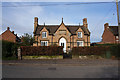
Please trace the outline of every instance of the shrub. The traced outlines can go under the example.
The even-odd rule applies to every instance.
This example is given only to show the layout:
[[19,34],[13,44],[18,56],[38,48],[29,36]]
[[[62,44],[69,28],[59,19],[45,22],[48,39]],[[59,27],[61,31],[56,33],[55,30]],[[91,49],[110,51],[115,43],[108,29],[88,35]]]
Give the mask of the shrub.
[[3,59],[11,57],[15,57],[16,59],[17,55],[17,51],[18,45],[15,43],[2,40],[2,57]]
[[63,53],[63,47],[61,46],[21,46],[21,52],[23,56],[35,56],[46,55],[50,56],[57,55],[62,55]]
[[120,44],[116,45],[112,46],[111,45],[110,50],[113,56],[117,56],[115,57],[120,58]]
[[109,50],[109,47],[107,46],[102,47],[104,46],[95,46],[93,47],[75,47],[73,48],[71,53],[73,54],[71,55],[79,55],[77,56],[82,55],[100,55],[105,54],[106,51]]

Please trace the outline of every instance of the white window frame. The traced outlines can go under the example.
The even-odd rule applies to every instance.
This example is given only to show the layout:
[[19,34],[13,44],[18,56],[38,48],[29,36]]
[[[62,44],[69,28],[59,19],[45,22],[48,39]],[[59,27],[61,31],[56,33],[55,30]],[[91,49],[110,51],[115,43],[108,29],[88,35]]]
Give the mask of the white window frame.
[[117,39],[120,37],[116,36]]
[[[77,41],[77,47],[80,47],[84,46],[84,41]],[[79,46],[78,45],[79,42]]]
[[[41,41],[41,47],[42,46],[48,46],[48,41]],[[45,45],[42,45],[43,44],[45,43]]]
[[[83,36],[82,37],[82,32],[78,32],[78,38],[82,38]],[[80,34],[80,35],[79,36],[79,34]]]
[[[47,38],[47,32],[42,32],[42,38]],[[46,35],[45,36],[45,34],[46,34]]]

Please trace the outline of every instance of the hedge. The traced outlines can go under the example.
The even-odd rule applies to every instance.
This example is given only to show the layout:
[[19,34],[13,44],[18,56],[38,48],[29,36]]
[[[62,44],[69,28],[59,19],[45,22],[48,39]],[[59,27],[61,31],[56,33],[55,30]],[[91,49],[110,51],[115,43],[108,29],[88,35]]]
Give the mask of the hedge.
[[112,55],[118,57],[116,58],[120,58],[120,44],[116,44],[118,45],[111,46],[110,49]]
[[46,55],[50,56],[57,55],[62,55],[63,53],[63,47],[61,46],[21,46],[21,50],[22,56],[37,56]]
[[102,46],[98,47],[100,46],[97,46],[93,47],[74,47],[71,52],[73,56],[74,55],[100,55],[105,54],[106,51],[111,49],[108,47],[110,46]]
[[17,60],[17,52],[18,44],[16,43],[6,41],[2,40],[2,58],[5,59],[10,58],[14,58],[15,59],[16,58]]
[[111,55],[116,57],[119,58],[120,58],[120,44],[116,44],[112,45],[105,45],[107,46],[103,45],[99,46],[85,47],[74,47],[71,52],[73,56],[74,55],[79,55],[77,56],[82,55],[103,55],[107,53],[108,52],[110,52]]

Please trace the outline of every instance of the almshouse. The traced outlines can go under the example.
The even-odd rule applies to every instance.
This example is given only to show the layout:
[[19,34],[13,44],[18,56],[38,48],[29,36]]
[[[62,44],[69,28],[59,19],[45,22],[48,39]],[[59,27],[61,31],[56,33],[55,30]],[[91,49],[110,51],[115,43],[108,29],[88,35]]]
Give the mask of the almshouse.
[[39,25],[38,23],[38,19],[36,16],[34,19],[34,35],[36,43],[33,44],[33,46],[48,46],[55,45],[55,44],[59,46],[63,46],[64,53],[65,52],[70,50],[74,47],[85,46],[90,46],[90,33],[88,29],[87,18],[84,18],[83,21],[83,25],[65,25],[63,21],[63,17],[62,20],[62,21],[60,25]]

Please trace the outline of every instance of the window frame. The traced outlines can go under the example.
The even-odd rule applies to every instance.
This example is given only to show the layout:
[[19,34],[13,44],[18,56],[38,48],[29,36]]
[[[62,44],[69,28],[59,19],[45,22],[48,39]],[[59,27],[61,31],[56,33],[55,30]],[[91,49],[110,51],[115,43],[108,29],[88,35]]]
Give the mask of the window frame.
[[[42,46],[48,46],[48,41],[41,41],[41,46]],[[44,42],[46,44],[47,42],[47,45],[44,45]],[[43,45],[42,44],[43,42]]]
[[[83,47],[84,45],[84,41],[78,41],[77,41],[77,47]],[[78,43],[78,42],[79,42],[79,46]],[[81,45],[81,43],[82,43],[82,44]]]
[[[47,34],[47,32],[42,32],[42,37],[43,38],[47,38]],[[45,33],[46,35],[46,36],[43,36]]]
[[[83,37],[82,32],[78,32],[78,38],[82,38]],[[80,34],[80,35],[79,36],[79,34]]]

